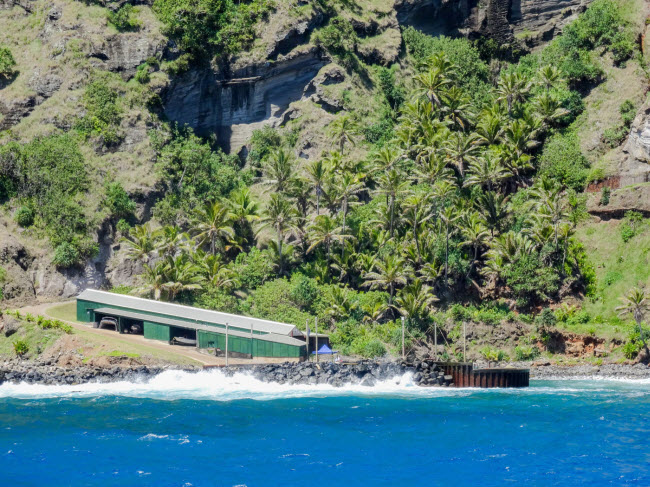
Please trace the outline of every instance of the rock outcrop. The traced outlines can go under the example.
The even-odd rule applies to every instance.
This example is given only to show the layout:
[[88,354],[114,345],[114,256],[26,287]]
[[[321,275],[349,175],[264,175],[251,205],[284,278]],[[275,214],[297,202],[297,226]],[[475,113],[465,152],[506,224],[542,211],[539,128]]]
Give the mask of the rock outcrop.
[[396,0],[395,7],[398,19],[402,25],[409,25],[432,35],[488,35],[502,42],[511,42],[515,34],[524,32],[538,40],[549,40],[576,14],[584,10],[591,0],[406,0]]
[[307,85],[327,62],[318,48],[308,46],[294,50],[286,56],[280,56],[277,61],[251,65],[231,73],[224,70],[196,69],[173,81],[163,95],[165,116],[181,124],[187,124],[203,135],[217,134],[217,138],[225,149],[237,152],[249,139],[255,129],[265,125],[278,125],[290,103],[301,99]]
[[650,103],[646,103],[639,111],[631,127],[629,136],[623,148],[625,157],[621,162],[619,166],[620,185],[624,186],[637,183],[644,183],[650,181]]

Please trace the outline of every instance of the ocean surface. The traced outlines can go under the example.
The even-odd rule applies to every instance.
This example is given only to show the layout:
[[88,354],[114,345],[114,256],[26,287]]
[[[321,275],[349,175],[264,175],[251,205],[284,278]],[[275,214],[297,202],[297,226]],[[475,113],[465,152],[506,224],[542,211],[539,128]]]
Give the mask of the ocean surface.
[[0,486],[375,486],[579,486],[650,486],[650,381],[533,381],[531,388],[520,390],[454,390],[417,388],[406,376],[371,387],[284,386],[262,383],[242,374],[227,378],[218,371],[195,373],[167,372],[146,383],[121,383],[74,386],[0,385]]

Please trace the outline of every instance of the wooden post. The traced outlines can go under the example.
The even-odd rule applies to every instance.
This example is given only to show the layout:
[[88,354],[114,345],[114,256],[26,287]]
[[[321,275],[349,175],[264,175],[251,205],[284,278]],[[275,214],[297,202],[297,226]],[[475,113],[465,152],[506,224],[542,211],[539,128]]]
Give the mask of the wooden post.
[[307,361],[309,361],[309,344],[310,336],[309,338],[310,333],[308,321],[309,321],[307,318],[306,323],[306,345]]
[[401,319],[402,325],[402,337],[401,335],[402,341],[402,360],[406,359],[405,358],[405,319],[402,315]]
[[463,325],[463,333],[464,337],[463,350],[463,361],[466,362],[466,322],[464,322]]
[[225,346],[225,365],[227,366],[229,365],[228,356],[228,337],[229,325],[230,324],[226,323]]
[[253,359],[253,325],[251,322],[250,329],[250,340],[251,348],[250,346],[251,354],[251,359]]
[[316,333],[315,340],[315,353],[316,363],[318,363],[318,317],[316,317],[315,320],[315,335]]

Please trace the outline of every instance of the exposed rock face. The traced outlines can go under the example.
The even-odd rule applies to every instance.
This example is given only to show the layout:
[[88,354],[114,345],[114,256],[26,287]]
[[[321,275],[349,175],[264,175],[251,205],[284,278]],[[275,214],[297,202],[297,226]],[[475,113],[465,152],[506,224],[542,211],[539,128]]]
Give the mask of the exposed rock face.
[[0,226],[0,264],[6,271],[6,280],[2,285],[2,293],[5,300],[17,299],[22,300],[28,300],[33,299],[35,295],[32,281],[28,273],[29,268],[33,261],[33,257],[31,257],[25,248],[14,236],[10,234],[6,228]]
[[619,166],[620,184],[622,186],[631,184],[648,182],[650,179],[650,104],[646,103],[640,110],[632,124],[628,139],[623,148],[623,150],[626,155]]
[[2,331],[5,337],[9,337],[15,334],[19,329],[21,325],[20,321],[10,316],[5,316],[0,320],[3,322]]
[[626,212],[633,210],[640,212],[646,217],[650,217],[650,187],[638,184],[625,187],[612,191],[607,205],[600,205],[600,194],[596,193],[589,198],[587,202],[587,209],[591,214],[596,215],[604,219],[624,217]]
[[404,25],[410,25],[431,35],[460,35],[487,34],[503,42],[512,41],[514,32],[528,31],[542,40],[548,40],[575,14],[583,10],[591,0],[408,0],[396,0],[397,19]]
[[236,151],[246,143],[254,130],[265,124],[279,124],[290,103],[301,98],[306,86],[326,63],[318,49],[313,47],[301,48],[275,62],[249,66],[227,76],[223,73],[207,69],[201,70],[193,70],[174,82],[164,93],[164,112],[169,118],[182,124],[187,124],[203,135],[217,133],[218,139],[227,150]]
[[542,33],[546,36],[552,36],[555,29],[563,24],[574,15],[584,10],[591,0],[510,0],[510,4],[508,18],[516,31],[531,31],[535,33]]
[[[327,62],[317,48],[305,44],[311,31],[325,20],[320,13],[309,19],[300,21],[277,35],[268,52],[268,58],[277,60],[240,66],[235,59],[233,66],[217,69],[194,69],[174,81],[163,93],[164,110],[167,117],[181,124],[187,124],[203,135],[216,134],[223,148],[237,153],[250,137],[253,131],[263,125],[280,126],[291,102],[302,100],[305,88]],[[398,25],[411,25],[418,29],[431,34],[463,35],[482,34],[489,35],[502,42],[513,41],[515,30],[532,30],[544,26],[552,35],[559,23],[584,6],[590,0],[547,0],[540,2],[528,0],[396,0],[392,11],[377,21],[353,19],[353,26],[360,36],[381,34],[386,39],[378,44],[360,44],[359,54],[367,60],[387,65],[395,61],[401,48],[401,38]],[[335,112],[341,108],[338,104],[319,93],[320,101],[327,110]],[[117,56],[120,66],[138,64],[128,62],[123,54]],[[142,58],[145,44],[133,58]],[[105,48],[101,52],[110,60],[110,49]],[[125,50],[116,45],[114,52],[121,53]]]
[[150,57],[160,57],[166,46],[166,42],[162,37],[151,39],[139,33],[124,33],[109,37],[98,44],[93,46],[90,56],[103,61],[103,68],[111,71],[120,73],[125,79],[131,78],[135,73],[137,67]]

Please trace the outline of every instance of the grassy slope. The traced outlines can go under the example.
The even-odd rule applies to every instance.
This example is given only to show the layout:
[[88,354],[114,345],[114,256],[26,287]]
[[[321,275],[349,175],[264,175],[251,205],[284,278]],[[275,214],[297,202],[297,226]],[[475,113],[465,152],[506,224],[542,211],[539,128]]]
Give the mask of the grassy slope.
[[619,298],[634,286],[647,287],[650,283],[650,269],[648,252],[650,251],[650,230],[647,226],[643,232],[624,243],[621,237],[620,227],[621,221],[612,220],[599,222],[591,221],[581,227],[578,231],[578,236],[587,248],[590,259],[595,265],[598,283],[599,299],[595,300],[586,299],[583,306],[598,322],[598,317],[602,317],[604,322],[615,327],[619,321],[616,316],[615,307],[619,305]]

